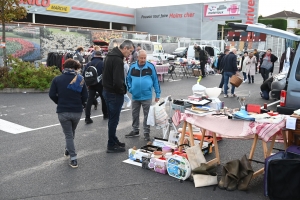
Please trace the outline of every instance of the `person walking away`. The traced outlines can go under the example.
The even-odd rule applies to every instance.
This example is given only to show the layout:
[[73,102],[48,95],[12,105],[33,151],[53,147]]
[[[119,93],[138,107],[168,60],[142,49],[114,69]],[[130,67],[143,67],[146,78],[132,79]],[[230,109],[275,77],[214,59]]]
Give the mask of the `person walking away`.
[[[224,75],[224,98],[227,98],[228,96],[228,87],[229,79],[238,72],[237,64],[237,60],[236,53],[237,52],[236,48],[232,48],[230,52],[224,59],[224,69],[223,67]],[[231,93],[232,97],[236,97],[235,93],[235,86],[232,85],[231,89]]]
[[[107,107],[106,103],[102,94],[103,90],[102,80],[101,80],[98,82],[97,80],[95,85],[92,85],[88,86],[88,99],[87,104],[85,110],[85,122],[86,124],[90,124],[94,122],[93,121],[90,117],[91,115],[91,107],[93,103],[95,100],[96,93],[97,91],[99,95],[101,100],[103,117],[104,120],[108,119],[108,114]],[[94,57],[92,58],[91,62],[88,63],[84,71],[83,72],[84,77],[87,78],[86,73],[89,73],[89,67],[95,67],[97,72],[97,78],[101,76],[102,75],[103,67],[103,60],[102,55],[100,51],[95,51]]]
[[268,49],[266,53],[263,54],[260,60],[260,67],[259,65],[261,75],[263,79],[263,81],[267,80],[269,78],[269,74],[270,72],[273,73],[274,67],[274,62],[275,62],[279,59],[273,54],[271,49]]
[[147,123],[147,119],[150,107],[152,103],[152,99],[153,87],[156,95],[155,99],[155,103],[159,101],[161,91],[156,71],[154,65],[146,60],[147,54],[145,50],[140,50],[138,54],[138,62],[131,65],[127,76],[127,84],[128,90],[132,95],[132,126],[133,130],[128,134],[124,137],[135,137],[139,136],[139,124],[140,118],[139,120],[140,109],[142,106],[144,116],[143,125],[144,139],[149,142],[150,138],[150,127]]
[[243,56],[241,60],[240,59],[239,67],[242,72],[243,76],[244,80],[243,78],[243,82],[244,84],[247,80],[247,75],[246,71],[247,71],[245,64],[246,66],[246,62],[245,61],[248,56],[248,52],[245,51]]
[[203,79],[205,76],[206,78],[205,71],[205,66],[208,60],[208,53],[203,49],[199,46],[197,47],[200,49],[199,52],[199,56],[201,71]]
[[199,60],[200,52],[200,46],[199,48],[198,44],[194,44],[194,54],[195,60]]
[[76,128],[79,122],[85,105],[88,97],[87,89],[84,80],[84,78],[76,71],[81,68],[80,64],[72,59],[67,59],[64,64],[64,69],[61,75],[56,77],[52,81],[51,86],[49,92],[49,96],[54,103],[57,104],[56,112],[65,136],[65,141],[66,143],[64,156],[70,156],[70,161],[69,165],[73,168],[78,168],[77,157],[74,144],[75,132]]
[[253,53],[256,58],[257,61],[255,70],[255,74],[259,73],[258,72],[258,66],[257,68],[258,64],[259,58],[259,53],[256,48],[255,50],[254,48],[254,52]]
[[103,96],[105,100],[108,110],[108,136],[107,153],[111,153],[124,152],[125,150],[125,143],[120,142],[116,134],[116,129],[118,125],[119,121],[120,114],[124,100],[124,95],[128,92],[125,84],[124,71],[124,57],[128,57],[133,51],[133,44],[131,40],[126,40],[118,47],[113,48],[111,52],[108,53],[104,61],[103,76],[102,75],[103,92]]
[[224,93],[223,89],[224,81],[224,74],[223,67],[222,63],[224,58],[225,58],[225,56],[229,54],[230,50],[229,49],[225,49],[224,52],[225,53],[223,53],[219,56],[218,61],[217,67],[218,73],[222,75],[220,85],[219,83],[219,88],[222,88],[222,93]]
[[255,70],[257,62],[256,58],[253,53],[254,52],[250,52],[248,57],[247,57],[245,62],[246,64],[246,73],[248,76],[248,83],[251,84],[251,80],[253,84],[254,82],[254,80]]
[[[125,94],[124,95],[124,102],[122,108],[126,108],[125,107],[125,104],[127,104],[126,106],[129,107],[131,107],[132,102],[130,98],[127,93]],[[127,58],[124,58],[125,62],[124,60],[124,74],[125,76],[124,77],[126,82],[126,78],[129,70],[129,66],[127,62],[128,62]]]

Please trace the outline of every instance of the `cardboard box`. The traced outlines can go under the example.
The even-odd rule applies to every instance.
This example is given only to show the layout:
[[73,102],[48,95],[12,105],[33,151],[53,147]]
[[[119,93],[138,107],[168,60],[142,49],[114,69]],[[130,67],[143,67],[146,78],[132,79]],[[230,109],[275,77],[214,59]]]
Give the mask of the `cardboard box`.
[[128,153],[129,159],[137,162],[141,162],[142,164],[142,157],[149,158],[151,157],[151,152],[139,149],[135,150],[131,148],[128,151]]
[[193,75],[196,76],[201,76],[202,75],[201,70],[202,69],[193,69]]

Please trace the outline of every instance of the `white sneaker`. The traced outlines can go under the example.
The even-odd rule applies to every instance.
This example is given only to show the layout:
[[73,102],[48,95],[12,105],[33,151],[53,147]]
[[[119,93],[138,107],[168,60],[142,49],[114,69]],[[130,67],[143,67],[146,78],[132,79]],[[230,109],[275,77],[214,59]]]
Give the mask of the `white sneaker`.
[[127,104],[127,108],[131,107],[131,105],[132,101],[130,100]]

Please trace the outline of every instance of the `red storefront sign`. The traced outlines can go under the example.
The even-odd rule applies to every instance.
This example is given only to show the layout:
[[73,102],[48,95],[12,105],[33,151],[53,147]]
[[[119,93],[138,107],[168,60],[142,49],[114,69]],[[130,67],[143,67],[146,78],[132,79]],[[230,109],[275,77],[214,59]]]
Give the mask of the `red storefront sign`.
[[27,2],[24,2],[24,0],[20,0],[20,4],[25,4],[39,6],[48,7],[50,4],[50,0],[27,0]]
[[247,17],[246,24],[254,24],[254,20],[255,6],[254,8],[255,4],[255,0],[248,0],[248,7],[246,15]]

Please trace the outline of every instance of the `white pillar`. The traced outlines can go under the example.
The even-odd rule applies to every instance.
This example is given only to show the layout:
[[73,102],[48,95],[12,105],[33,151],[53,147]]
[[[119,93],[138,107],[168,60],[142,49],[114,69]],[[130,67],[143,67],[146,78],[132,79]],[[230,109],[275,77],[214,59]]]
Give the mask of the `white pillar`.
[[32,13],[32,23],[35,23],[35,13]]
[[112,27],[112,22],[110,22],[109,24],[109,28],[111,31]]

